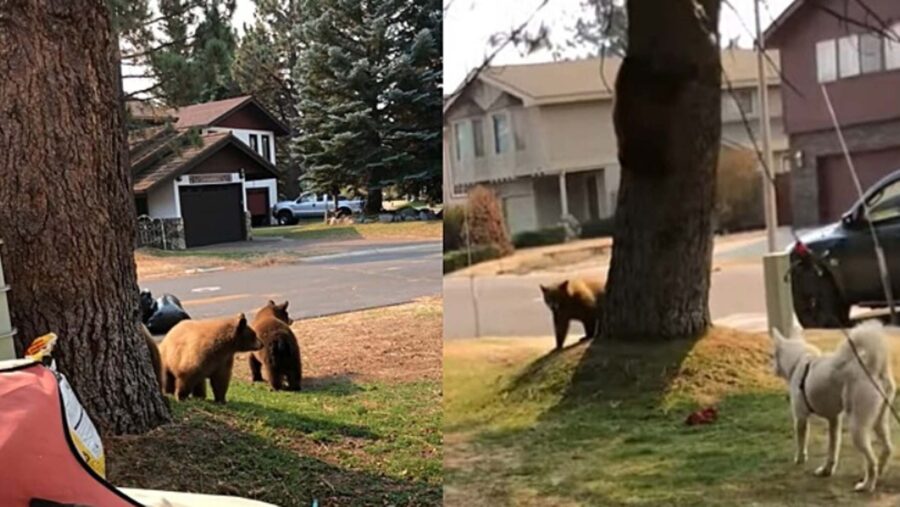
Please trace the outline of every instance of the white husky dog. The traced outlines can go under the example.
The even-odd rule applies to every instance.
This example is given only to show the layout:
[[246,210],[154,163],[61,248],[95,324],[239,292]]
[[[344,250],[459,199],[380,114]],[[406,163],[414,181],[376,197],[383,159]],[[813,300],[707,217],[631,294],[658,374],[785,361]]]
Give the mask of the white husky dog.
[[[826,477],[832,475],[837,464],[840,446],[842,414],[846,413],[853,442],[866,459],[864,478],[854,486],[856,491],[874,491],[878,476],[883,474],[892,454],[892,444],[890,438],[890,411],[882,395],[893,401],[896,389],[891,370],[890,351],[886,343],[883,326],[877,321],[868,321],[853,328],[848,334],[867,370],[879,387],[875,386],[861,366],[849,343],[845,339],[834,353],[823,355],[819,349],[805,341],[800,330],[795,329],[787,339],[774,328],[771,333],[774,343],[774,361],[775,373],[787,381],[794,420],[797,451],[795,462],[801,464],[807,461],[807,448],[808,419],[812,414],[825,419],[829,422],[829,441],[826,462],[814,471],[817,476]],[[871,437],[873,432],[882,447],[877,459],[872,448]]]

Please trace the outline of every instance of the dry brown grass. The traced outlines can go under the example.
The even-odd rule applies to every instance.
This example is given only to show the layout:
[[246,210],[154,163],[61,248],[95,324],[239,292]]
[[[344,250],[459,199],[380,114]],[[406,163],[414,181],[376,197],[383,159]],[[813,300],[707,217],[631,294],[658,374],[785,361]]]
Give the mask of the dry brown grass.
[[[215,254],[193,254],[180,252],[176,254],[151,252],[139,250],[135,252],[135,257],[138,279],[144,280],[168,278],[189,274],[192,270],[212,268],[221,268],[227,270],[249,269],[297,262],[301,256],[284,251],[213,255]],[[321,250],[320,252],[304,251],[304,256],[331,253],[335,250]]]
[[[303,377],[312,383],[351,379],[356,382],[370,382],[375,381],[393,383],[417,380],[436,380],[441,378],[442,364],[442,328],[441,324],[442,300],[434,297],[421,299],[413,303],[300,321],[296,321],[292,327],[300,343],[303,362]],[[236,361],[235,374],[238,378],[250,378],[245,354],[241,354]]]

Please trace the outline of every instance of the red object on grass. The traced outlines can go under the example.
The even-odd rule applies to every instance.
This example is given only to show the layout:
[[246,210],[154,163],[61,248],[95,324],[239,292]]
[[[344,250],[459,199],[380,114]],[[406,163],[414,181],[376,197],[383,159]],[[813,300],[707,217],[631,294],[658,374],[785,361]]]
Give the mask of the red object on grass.
[[687,425],[691,426],[703,424],[709,424],[717,420],[718,410],[714,407],[708,407],[689,414],[685,422]]

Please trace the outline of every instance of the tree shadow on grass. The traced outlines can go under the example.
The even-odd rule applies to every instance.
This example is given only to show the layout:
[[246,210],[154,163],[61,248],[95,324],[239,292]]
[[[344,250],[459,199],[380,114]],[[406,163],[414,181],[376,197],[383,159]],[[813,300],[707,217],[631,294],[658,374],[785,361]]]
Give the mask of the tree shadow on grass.
[[[107,456],[110,481],[118,486],[240,496],[268,502],[284,507],[309,506],[316,499],[320,505],[407,505],[440,504],[441,485],[414,479],[406,480],[332,464],[360,450],[334,445],[328,447],[277,434],[271,435],[245,430],[231,418],[210,412],[192,410],[177,422],[157,429],[145,435],[112,438],[107,441]],[[276,414],[266,424],[285,425],[287,414]],[[347,426],[339,430],[346,434],[367,434],[363,429]],[[292,423],[297,428],[305,423]]]
[[[651,343],[596,342],[572,346],[536,359],[505,385],[504,403],[538,400],[546,404],[532,424],[483,433],[475,440],[484,456],[505,455],[504,468],[473,471],[466,479],[490,476],[494,485],[487,491],[503,491],[508,499],[524,491],[539,498],[588,505],[734,505],[738,503],[779,506],[796,505],[900,505],[900,459],[896,455],[876,495],[864,497],[850,491],[863,470],[860,455],[845,438],[837,475],[827,480],[812,476],[812,470],[824,460],[827,432],[823,422],[812,423],[809,463],[799,467],[793,464],[794,442],[790,412],[783,386],[770,373],[769,344],[755,337],[725,329],[715,329],[704,339]],[[708,401],[718,407],[718,419],[710,425],[686,426],[684,416]]]
[[[299,396],[310,393],[325,393],[336,396],[349,396],[365,390],[354,381],[355,375],[351,374],[331,374],[313,377],[311,376],[302,376],[301,391],[294,391],[282,390],[279,392],[295,394]],[[269,386],[268,382],[264,381],[247,382],[258,387]],[[245,378],[240,380],[246,382]],[[270,391],[275,392],[270,387]]]
[[639,397],[644,404],[650,401],[661,403],[672,381],[678,374],[685,359],[695,347],[700,338],[675,340],[660,342],[625,342],[605,340],[601,338],[573,344],[559,351],[555,350],[533,361],[511,380],[504,394],[514,397],[520,391],[546,390],[563,393],[558,400],[542,417],[553,418],[559,412],[563,412],[586,405],[620,404]]
[[222,415],[232,415],[227,412],[235,412],[235,415],[248,416],[272,429],[300,432],[309,435],[316,435],[316,440],[336,440],[342,437],[367,438],[374,438],[378,436],[366,427],[359,425],[342,423],[327,419],[304,416],[295,411],[287,411],[256,403],[244,401],[234,401],[228,403],[228,407],[222,410],[215,411]]

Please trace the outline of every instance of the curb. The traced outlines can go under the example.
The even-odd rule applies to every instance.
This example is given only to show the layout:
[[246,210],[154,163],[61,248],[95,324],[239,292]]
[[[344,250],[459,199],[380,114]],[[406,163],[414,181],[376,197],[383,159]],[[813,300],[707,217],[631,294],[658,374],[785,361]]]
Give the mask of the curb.
[[345,252],[298,258],[298,262],[310,262],[322,260],[326,260],[371,255],[406,252],[423,251],[432,249],[436,249],[441,252],[442,246],[442,242],[430,242],[426,244],[413,245],[397,247],[383,248],[378,248],[355,251]]

